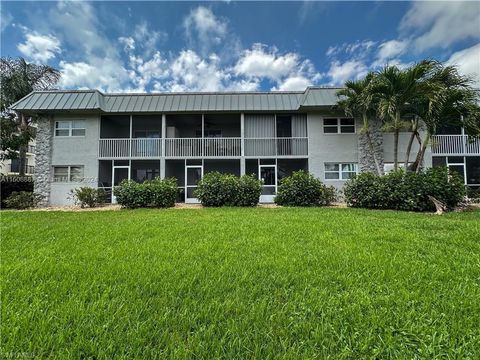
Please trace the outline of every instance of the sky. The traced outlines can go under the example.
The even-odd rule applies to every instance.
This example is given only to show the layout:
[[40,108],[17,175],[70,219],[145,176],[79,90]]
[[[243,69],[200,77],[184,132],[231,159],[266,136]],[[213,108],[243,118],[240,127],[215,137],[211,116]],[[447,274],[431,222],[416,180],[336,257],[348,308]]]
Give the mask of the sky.
[[347,80],[359,79],[368,72],[378,70],[387,64],[405,67],[424,58],[432,58],[457,66],[463,74],[471,76],[476,86],[480,88],[480,2],[432,2],[239,2],[233,1],[211,2],[142,2],[138,1],[76,2],[58,1],[15,2],[1,1],[1,56],[21,56],[30,62],[49,65],[60,70],[62,77],[57,87],[65,89],[98,89],[105,92],[255,91],[303,90],[308,86],[340,86]]

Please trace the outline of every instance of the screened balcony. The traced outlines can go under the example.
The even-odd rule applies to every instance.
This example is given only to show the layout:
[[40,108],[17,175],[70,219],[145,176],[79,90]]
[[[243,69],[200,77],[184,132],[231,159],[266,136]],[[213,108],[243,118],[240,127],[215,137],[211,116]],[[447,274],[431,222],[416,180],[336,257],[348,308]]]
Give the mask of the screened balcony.
[[438,155],[446,154],[455,155],[463,155],[480,154],[480,139],[470,137],[466,135],[432,135],[431,145],[432,153]]

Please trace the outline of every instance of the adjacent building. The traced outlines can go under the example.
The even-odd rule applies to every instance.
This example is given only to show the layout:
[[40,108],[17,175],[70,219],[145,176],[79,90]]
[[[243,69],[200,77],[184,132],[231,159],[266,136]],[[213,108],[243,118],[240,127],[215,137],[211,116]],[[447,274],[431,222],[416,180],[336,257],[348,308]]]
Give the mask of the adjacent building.
[[[35,191],[45,196],[44,205],[62,205],[71,203],[68,194],[73,187],[85,186],[105,188],[113,202],[112,188],[125,179],[141,181],[158,177],[176,177],[180,191],[178,201],[197,203],[194,193],[198,181],[206,172],[217,171],[238,175],[253,174],[264,181],[261,202],[272,202],[280,180],[294,171],[302,169],[310,172],[326,183],[341,189],[345,182],[359,171],[375,170],[374,162],[359,120],[346,117],[335,108],[338,88],[311,88],[298,92],[233,92],[211,93],[107,94],[96,91],[47,91],[33,92],[15,104],[13,110],[38,116],[36,147]],[[436,135],[425,157],[423,166],[446,165],[463,176],[466,186],[480,186],[480,142],[470,140],[460,129],[453,128]],[[393,135],[373,130],[374,149],[386,171],[393,166]],[[401,133],[400,154],[404,155],[410,133]],[[379,130],[380,124],[373,122],[373,128]],[[412,154],[416,153],[415,143]]]

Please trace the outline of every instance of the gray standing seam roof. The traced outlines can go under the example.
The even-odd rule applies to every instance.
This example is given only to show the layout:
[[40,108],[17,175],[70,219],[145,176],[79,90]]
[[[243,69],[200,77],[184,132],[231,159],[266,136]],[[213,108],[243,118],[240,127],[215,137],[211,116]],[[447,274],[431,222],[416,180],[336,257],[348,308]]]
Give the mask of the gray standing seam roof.
[[176,93],[130,94],[126,93],[116,94],[104,94],[97,90],[76,90],[34,91],[11,106],[11,109],[21,112],[40,113],[57,112],[90,111],[109,113],[130,113],[153,112],[159,113],[180,112],[240,111],[244,112],[265,111],[297,111],[308,108],[323,107],[329,107],[336,104],[338,88],[328,88],[310,87],[302,92],[254,92]]

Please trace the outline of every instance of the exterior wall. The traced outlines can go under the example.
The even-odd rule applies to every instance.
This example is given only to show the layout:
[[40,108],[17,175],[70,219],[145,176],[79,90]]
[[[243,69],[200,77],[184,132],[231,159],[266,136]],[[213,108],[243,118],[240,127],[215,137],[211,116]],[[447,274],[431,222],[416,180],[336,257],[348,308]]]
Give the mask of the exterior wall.
[[[387,163],[394,163],[394,155],[393,151],[394,137],[393,133],[383,133],[383,140],[384,162]],[[399,137],[398,158],[399,164],[403,164],[405,160],[406,151],[411,134],[412,133],[406,132],[401,132]],[[428,168],[432,166],[432,160],[431,149],[429,145],[426,152],[424,156],[424,161],[423,166]],[[413,162],[419,149],[418,141],[415,139],[412,146],[409,162]],[[423,138],[424,134],[420,132],[420,136]]]
[[[52,135],[53,131],[54,121],[67,120],[85,120],[86,128],[85,137],[58,137],[52,136],[51,168],[54,166],[83,165],[85,181],[80,183],[66,182],[51,182],[51,188],[50,205],[72,205],[72,200],[68,198],[68,193],[74,188],[84,186],[97,187],[98,179],[98,159],[97,155],[100,126],[100,116],[80,116],[60,115],[54,117],[54,120],[50,124]],[[53,181],[53,169],[51,169],[51,178]]]
[[[344,180],[325,180],[324,171],[324,162],[351,163],[358,163],[358,134],[324,134],[323,129],[323,116],[319,113],[308,113],[307,118],[308,148],[309,155],[308,158],[309,170],[313,175],[321,179],[325,184],[334,186],[338,189],[342,188],[345,182]],[[361,123],[357,120],[356,125],[357,133],[361,126]]]
[[[47,196],[44,205],[68,205],[73,202],[68,197],[69,192],[76,187],[85,186],[96,187],[98,183],[99,170],[98,149],[98,141],[100,137],[100,115],[58,115],[53,118],[40,120],[37,136],[37,169],[35,191]],[[374,170],[373,157],[369,156],[361,156],[367,144],[364,136],[359,133],[362,125],[360,120],[356,120],[356,134],[325,134],[323,130],[323,115],[319,112],[307,113],[308,157],[308,168],[311,173],[322,180],[325,184],[334,186],[339,190],[345,185],[345,180],[325,180],[324,162],[341,163],[357,163],[359,171]],[[54,120],[75,120],[84,119],[86,123],[86,133],[84,137],[54,137]],[[53,166],[74,166],[83,165],[85,181],[81,183],[64,182],[66,183],[53,182]],[[373,131],[372,135],[379,155],[379,159],[389,163],[393,162],[393,134],[384,134]],[[410,135],[409,133],[400,133],[399,161],[402,162]],[[425,157],[424,166],[431,166],[431,155],[429,147]],[[240,159],[240,173],[245,173],[245,158],[243,155]],[[161,158],[161,173],[165,173],[168,167],[165,163],[165,158]],[[415,140],[411,155],[413,161],[418,149],[418,145]],[[194,131],[193,126],[189,130]]]
[[[18,172],[16,171],[12,171],[11,167],[12,161],[11,159],[6,159],[2,161],[0,161],[0,174],[3,175],[18,174]],[[27,149],[26,158],[27,164],[30,168],[30,166],[35,167],[35,153],[31,152]],[[28,147],[33,146],[35,147],[36,143],[35,139],[34,139],[28,143]],[[33,172],[29,172],[27,168],[27,172],[26,175],[30,175],[34,173]]]

